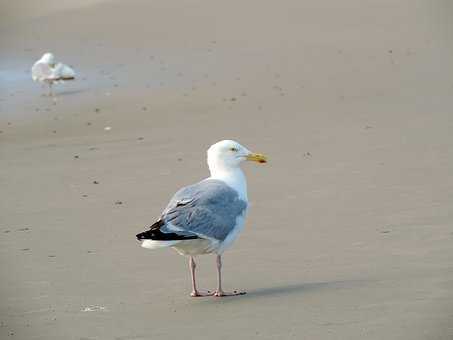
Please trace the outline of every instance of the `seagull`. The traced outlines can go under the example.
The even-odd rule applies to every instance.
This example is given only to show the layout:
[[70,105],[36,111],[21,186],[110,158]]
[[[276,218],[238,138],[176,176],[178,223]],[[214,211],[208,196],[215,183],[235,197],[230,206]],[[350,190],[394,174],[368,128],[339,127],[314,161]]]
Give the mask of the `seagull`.
[[53,83],[61,82],[69,80],[74,80],[76,74],[74,70],[69,66],[65,64],[61,63],[57,63],[53,54],[51,53],[45,53],[39,60],[35,62],[31,69],[32,77],[33,81],[38,81],[42,83],[47,83],[49,87],[49,96],[53,96],[52,87]]
[[[239,165],[244,161],[254,161],[260,163],[266,163],[267,159],[264,155],[252,152],[237,142],[230,140],[224,140],[211,145],[207,152],[207,161],[211,176],[197,183],[181,188],[172,198],[158,220],[147,231],[137,234],[136,237],[144,248],[153,249],[168,247],[174,248],[179,254],[188,256],[192,287],[191,297],[210,296],[222,297],[246,294],[242,291],[225,292],[222,287],[221,269],[222,265],[222,255],[226,249],[230,247],[243,228],[248,205],[246,178]],[[217,287],[215,291],[203,292],[197,289],[195,274],[195,256],[204,254],[216,254],[217,276]]]

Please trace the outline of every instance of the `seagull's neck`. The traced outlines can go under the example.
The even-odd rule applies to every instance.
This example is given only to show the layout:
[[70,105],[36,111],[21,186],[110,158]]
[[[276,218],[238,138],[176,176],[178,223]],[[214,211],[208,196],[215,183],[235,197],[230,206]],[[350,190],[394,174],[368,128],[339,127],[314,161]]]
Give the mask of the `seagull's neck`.
[[220,168],[210,169],[211,173],[210,179],[220,180],[224,182],[238,192],[241,200],[248,201],[247,194],[247,185],[245,176],[242,170],[238,166],[233,168]]

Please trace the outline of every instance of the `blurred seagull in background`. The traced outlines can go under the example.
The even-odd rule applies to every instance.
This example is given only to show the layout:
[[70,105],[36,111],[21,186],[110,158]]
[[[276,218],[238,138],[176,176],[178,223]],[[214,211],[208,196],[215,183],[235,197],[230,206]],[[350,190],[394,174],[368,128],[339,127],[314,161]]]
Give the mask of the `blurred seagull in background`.
[[55,83],[62,82],[70,80],[74,80],[76,75],[75,71],[69,66],[65,64],[59,62],[57,63],[53,54],[51,53],[45,53],[39,60],[35,62],[31,69],[32,79],[41,83],[46,83],[49,87],[49,96],[53,96],[52,85]]
[[[180,189],[173,197],[157,221],[146,231],[135,236],[141,243],[142,247],[152,249],[167,247],[172,247],[182,255],[188,256],[192,285],[191,297],[205,296],[215,296],[219,297],[246,294],[241,291],[225,292],[222,288],[221,272],[223,252],[230,246],[243,228],[248,205],[246,178],[240,167],[241,163],[246,160],[261,163],[267,163],[265,155],[253,153],[237,142],[230,140],[223,140],[211,146],[207,152],[207,160],[211,176],[195,184]],[[195,255],[216,253],[218,283],[215,292],[202,292],[198,290],[195,277]]]

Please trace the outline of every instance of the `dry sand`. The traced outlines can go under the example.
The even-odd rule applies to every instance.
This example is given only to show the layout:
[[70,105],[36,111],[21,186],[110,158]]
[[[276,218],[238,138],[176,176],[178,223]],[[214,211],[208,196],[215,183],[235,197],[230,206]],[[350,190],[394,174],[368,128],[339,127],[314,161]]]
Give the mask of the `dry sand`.
[[[261,1],[46,1],[35,11],[36,1],[2,1],[0,30],[0,210],[0,338],[52,340],[139,339],[453,339],[453,137],[452,97],[453,83],[451,24],[452,5],[445,1]],[[206,176],[205,149],[216,140],[230,137],[270,157],[268,167],[247,165],[251,207],[246,228],[232,249],[225,254],[225,287],[246,289],[248,294],[239,298],[189,298],[190,285],[186,260],[170,249],[151,252],[139,247],[133,236],[154,221],[176,189]],[[58,101],[55,106],[29,78],[30,65],[46,51],[52,51],[64,62],[74,66],[80,75],[78,81],[57,87]],[[215,257],[200,257],[199,277],[202,288],[215,287]]]

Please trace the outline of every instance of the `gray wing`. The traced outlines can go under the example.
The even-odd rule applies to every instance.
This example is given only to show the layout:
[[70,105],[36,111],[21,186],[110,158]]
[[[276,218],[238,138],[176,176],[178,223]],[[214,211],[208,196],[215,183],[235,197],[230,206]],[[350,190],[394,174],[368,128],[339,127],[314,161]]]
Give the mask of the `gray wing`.
[[184,188],[178,191],[171,200],[169,204],[164,211],[161,218],[166,225],[160,229],[164,232],[178,232],[194,234],[200,237],[223,241],[234,228],[236,224],[236,218],[244,213],[247,207],[247,203],[239,198],[238,193],[222,181],[209,179]]
[[55,66],[54,73],[55,78],[63,80],[71,80],[75,78],[76,74],[74,70],[66,64],[59,63]]

